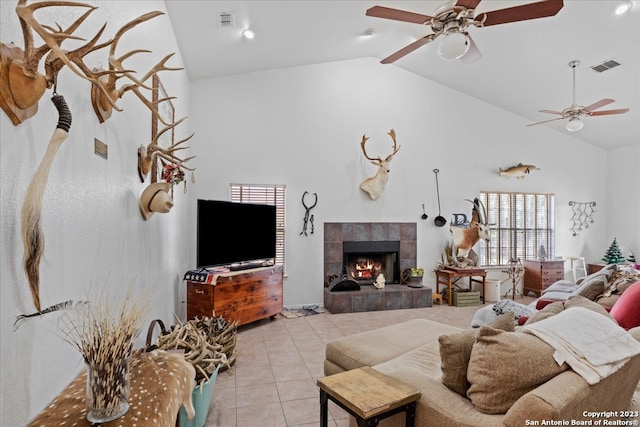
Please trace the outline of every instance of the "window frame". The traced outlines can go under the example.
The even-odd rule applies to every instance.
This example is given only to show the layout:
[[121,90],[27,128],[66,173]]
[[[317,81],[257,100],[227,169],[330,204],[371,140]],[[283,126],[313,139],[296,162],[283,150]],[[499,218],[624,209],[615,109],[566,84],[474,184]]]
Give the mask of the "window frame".
[[555,258],[555,193],[549,193],[505,192],[499,191],[481,191],[479,198],[484,205],[487,212],[487,220],[490,226],[490,241],[482,243],[479,253],[479,265],[485,267],[504,266],[508,265],[511,259],[536,259],[541,245],[545,247],[547,258]]
[[229,183],[229,201],[237,203],[244,203],[267,204],[276,206],[276,250],[275,265],[282,265],[284,268],[285,260],[285,212],[286,186],[279,184],[251,184]]

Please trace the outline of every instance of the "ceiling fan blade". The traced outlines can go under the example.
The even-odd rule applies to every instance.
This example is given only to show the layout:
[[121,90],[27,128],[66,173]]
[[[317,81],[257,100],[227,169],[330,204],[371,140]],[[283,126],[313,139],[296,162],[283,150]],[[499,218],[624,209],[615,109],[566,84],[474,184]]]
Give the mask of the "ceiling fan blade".
[[622,109],[608,110],[593,112],[588,115],[592,116],[611,115],[617,114],[621,114],[625,113],[629,111],[629,108],[626,108]]
[[435,36],[434,34],[430,34],[425,36],[406,46],[398,51],[387,57],[382,60],[381,63],[384,64],[392,63],[417,49],[433,40]]
[[544,109],[546,110],[539,110],[539,112],[554,114],[560,115],[564,115],[564,113],[557,111],[552,110],[548,110]]
[[527,125],[527,127],[536,125],[550,122],[564,119],[563,117],[559,117],[559,118],[552,119],[535,123],[534,123]]
[[458,0],[455,5],[455,6],[459,6],[463,7],[467,9],[475,9],[480,2],[482,0]]
[[586,112],[591,112],[602,107],[611,103],[616,102],[612,99],[602,99],[590,105],[583,108]]
[[483,17],[486,16],[483,26],[487,26],[520,21],[546,17],[556,15],[563,6],[563,0],[545,0],[537,2],[483,13],[476,16],[476,20],[482,21]]
[[401,10],[380,6],[373,6],[366,11],[366,15],[369,16],[400,21],[419,24],[425,24],[430,22],[433,17],[429,16]]
[[468,38],[470,42],[470,47],[466,54],[460,58],[460,61],[465,64],[470,64],[476,61],[482,57],[482,54],[471,36],[467,33],[465,33]]

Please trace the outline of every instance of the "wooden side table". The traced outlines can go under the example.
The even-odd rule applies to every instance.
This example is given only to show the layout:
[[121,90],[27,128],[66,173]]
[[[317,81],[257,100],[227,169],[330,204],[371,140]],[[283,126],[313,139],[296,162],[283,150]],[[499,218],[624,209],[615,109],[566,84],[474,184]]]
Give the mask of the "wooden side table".
[[377,426],[380,420],[401,412],[406,412],[406,427],[415,427],[415,418],[416,402],[421,396],[420,392],[401,382],[385,375],[370,367],[363,367],[318,379],[317,383],[320,389],[320,427],[328,427],[328,400],[332,401],[356,418],[358,427]]
[[[470,290],[473,282],[481,283],[482,287],[481,298],[483,304],[485,301],[485,288],[487,271],[483,269],[479,269],[475,268],[471,269],[461,269],[448,268],[446,269],[439,269],[435,271],[436,275],[436,293],[440,293],[439,286],[441,284],[448,286],[448,303],[450,307],[452,304],[452,293],[453,286],[460,288],[456,283],[460,278],[469,277],[469,288]],[[481,277],[481,280],[475,279],[472,277]]]

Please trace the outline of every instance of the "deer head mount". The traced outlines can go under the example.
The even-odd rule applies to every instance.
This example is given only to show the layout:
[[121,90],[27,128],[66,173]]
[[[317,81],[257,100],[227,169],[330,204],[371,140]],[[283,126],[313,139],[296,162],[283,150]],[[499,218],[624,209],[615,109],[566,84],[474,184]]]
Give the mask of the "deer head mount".
[[[54,85],[59,71],[65,65],[82,78],[92,80],[73,65],[72,59],[81,57],[106,45],[95,45],[105,27],[103,27],[94,38],[85,45],[71,52],[64,51],[60,46],[65,39],[82,39],[72,34],[96,8],[88,4],[76,2],[46,1],[27,5],[27,0],[19,0],[16,10],[22,29],[24,41],[24,50],[11,43],[8,45],[0,42],[0,105],[15,126],[36,114],[39,100],[47,89]],[[62,6],[87,8],[87,11],[64,31],[58,24],[57,29],[38,23],[33,15],[36,10],[52,6]],[[45,41],[42,46],[34,46],[33,30]],[[45,75],[39,72],[40,62],[46,54]]]
[[393,141],[393,152],[384,158],[378,157],[373,158],[368,155],[365,148],[365,145],[369,138],[365,135],[363,135],[361,143],[361,148],[365,157],[378,167],[377,173],[372,177],[367,178],[360,184],[360,188],[369,194],[370,198],[374,200],[378,199],[384,191],[390,170],[389,165],[393,157],[401,147],[397,145],[395,132],[392,128],[388,133]]
[[[92,85],[91,94],[92,106],[101,124],[110,117],[113,110],[122,111],[115,103],[128,91],[131,91],[148,107],[157,114],[157,106],[140,92],[140,88],[151,90],[153,89],[144,83],[157,72],[167,70],[175,71],[184,69],[167,67],[166,63],[175,53],[168,54],[146,73],[140,80],[134,76],[135,71],[126,69],[122,62],[138,53],[150,53],[150,50],[136,49],[116,57],[116,49],[121,37],[129,30],[144,22],[164,14],[163,12],[153,11],[142,15],[126,24],[117,32],[110,46],[108,70],[95,69],[86,71],[96,77],[97,83]],[[116,85],[118,80],[123,77],[127,77],[133,83],[126,84],[117,89]],[[166,126],[172,124],[166,122],[158,115],[158,119]]]

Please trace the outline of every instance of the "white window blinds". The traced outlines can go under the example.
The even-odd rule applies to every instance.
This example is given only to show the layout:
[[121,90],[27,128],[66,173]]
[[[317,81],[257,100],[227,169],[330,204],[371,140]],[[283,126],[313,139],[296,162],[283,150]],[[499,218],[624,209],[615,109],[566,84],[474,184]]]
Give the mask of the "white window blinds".
[[233,202],[276,205],[276,254],[275,263],[278,265],[284,265],[284,252],[285,210],[285,185],[240,184],[239,184],[232,183],[230,186],[230,200]]
[[480,264],[485,266],[498,265],[507,265],[512,258],[529,259],[536,258],[541,244],[545,249],[548,257],[553,258],[555,254],[554,194],[511,193],[493,192],[481,192],[480,197],[487,210],[488,222],[490,226],[490,242],[484,242],[484,248],[479,252]]

